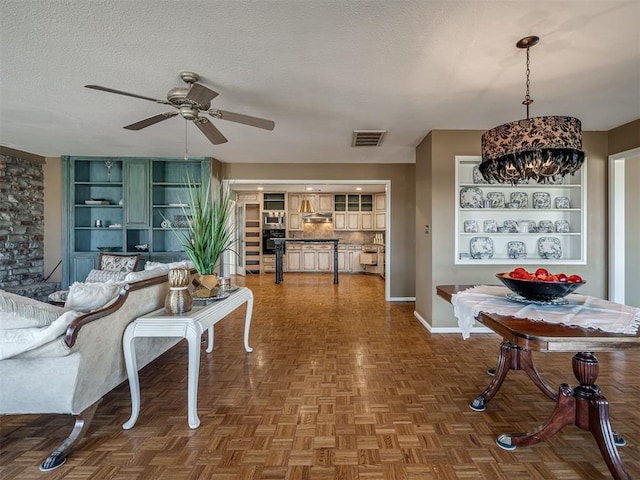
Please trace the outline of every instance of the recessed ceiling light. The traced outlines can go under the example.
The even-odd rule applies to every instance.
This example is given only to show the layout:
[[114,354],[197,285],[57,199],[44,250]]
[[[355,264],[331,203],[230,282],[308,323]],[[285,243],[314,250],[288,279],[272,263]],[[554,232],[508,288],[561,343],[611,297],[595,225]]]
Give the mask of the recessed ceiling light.
[[265,189],[262,187],[257,187],[257,190],[261,191]]
[[356,189],[354,190],[358,191],[362,191],[362,187],[356,187]]
[[308,191],[312,191],[313,189],[313,187],[308,187],[310,186],[306,187],[307,192]]

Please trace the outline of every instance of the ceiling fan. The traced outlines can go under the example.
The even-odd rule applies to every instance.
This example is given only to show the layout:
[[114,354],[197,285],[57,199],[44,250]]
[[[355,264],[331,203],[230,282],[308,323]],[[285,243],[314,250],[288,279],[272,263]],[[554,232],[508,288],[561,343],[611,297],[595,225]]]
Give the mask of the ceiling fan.
[[161,100],[97,85],[84,85],[88,88],[150,101],[157,103],[171,106],[177,110],[162,113],[139,121],[123,127],[130,130],[139,130],[176,116],[180,114],[185,120],[191,120],[196,125],[212,144],[217,145],[227,142],[225,136],[211,123],[207,117],[200,115],[205,113],[214,118],[235,122],[268,130],[273,130],[276,124],[272,121],[247,115],[216,109],[210,109],[210,101],[219,94],[198,82],[199,77],[196,73],[184,71],[180,73],[181,79],[189,86],[173,88],[167,94],[167,100]]

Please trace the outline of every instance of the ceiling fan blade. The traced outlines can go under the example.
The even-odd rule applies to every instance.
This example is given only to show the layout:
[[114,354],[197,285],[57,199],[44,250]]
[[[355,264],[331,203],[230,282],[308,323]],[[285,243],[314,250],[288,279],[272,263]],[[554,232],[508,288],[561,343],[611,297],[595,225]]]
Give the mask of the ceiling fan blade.
[[228,141],[224,136],[207,118],[200,117],[194,121],[196,125],[202,132],[212,144],[216,145],[224,143]]
[[172,105],[168,101],[164,100],[157,99],[127,92],[114,89],[97,85],[85,85],[86,88],[118,94],[122,95],[146,100],[161,104]]
[[218,96],[218,93],[198,83],[193,83],[186,96],[186,99],[191,101],[198,105],[204,106],[208,106],[211,100],[217,96]]
[[155,124],[172,117],[178,115],[178,112],[164,112],[166,113],[159,114],[123,127],[123,128],[131,130],[140,130],[144,128]]
[[260,118],[237,113],[220,110],[211,110],[206,112],[215,118],[219,118],[225,120],[248,125],[268,130],[272,130],[276,127],[273,121]]

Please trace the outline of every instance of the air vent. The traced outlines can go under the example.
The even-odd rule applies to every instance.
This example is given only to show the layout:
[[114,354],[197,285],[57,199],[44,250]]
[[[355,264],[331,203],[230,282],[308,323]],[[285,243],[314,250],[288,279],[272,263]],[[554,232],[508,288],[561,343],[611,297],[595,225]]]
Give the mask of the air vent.
[[382,140],[383,136],[386,132],[386,130],[353,130],[353,140],[352,147],[369,146],[379,146]]

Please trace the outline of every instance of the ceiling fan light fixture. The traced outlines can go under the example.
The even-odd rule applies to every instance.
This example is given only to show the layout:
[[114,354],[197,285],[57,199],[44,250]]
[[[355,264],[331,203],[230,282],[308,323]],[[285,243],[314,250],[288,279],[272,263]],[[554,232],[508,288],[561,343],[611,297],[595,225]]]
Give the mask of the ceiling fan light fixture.
[[199,83],[199,76],[193,72],[185,71],[180,73],[180,77],[189,87],[177,87],[170,90],[167,94],[167,100],[162,100],[98,85],[85,85],[86,88],[136,98],[170,106],[176,110],[155,115],[123,127],[129,130],[140,130],[180,114],[186,120],[193,121],[200,130],[214,146],[227,142],[223,134],[206,118],[199,115],[204,112],[215,118],[273,131],[276,125],[273,121],[238,113],[214,109],[209,111],[210,101],[219,95],[215,91]]
[[479,169],[485,179],[491,183],[516,183],[531,180],[541,183],[556,181],[566,175],[576,173],[581,167],[584,161],[584,154],[582,147],[581,122],[577,118],[565,116],[546,116],[529,118],[529,105],[534,103],[529,94],[530,76],[529,48],[538,43],[539,37],[530,35],[517,42],[517,48],[527,48],[526,93],[523,103],[526,107],[527,118],[497,126],[482,134],[482,159]]

